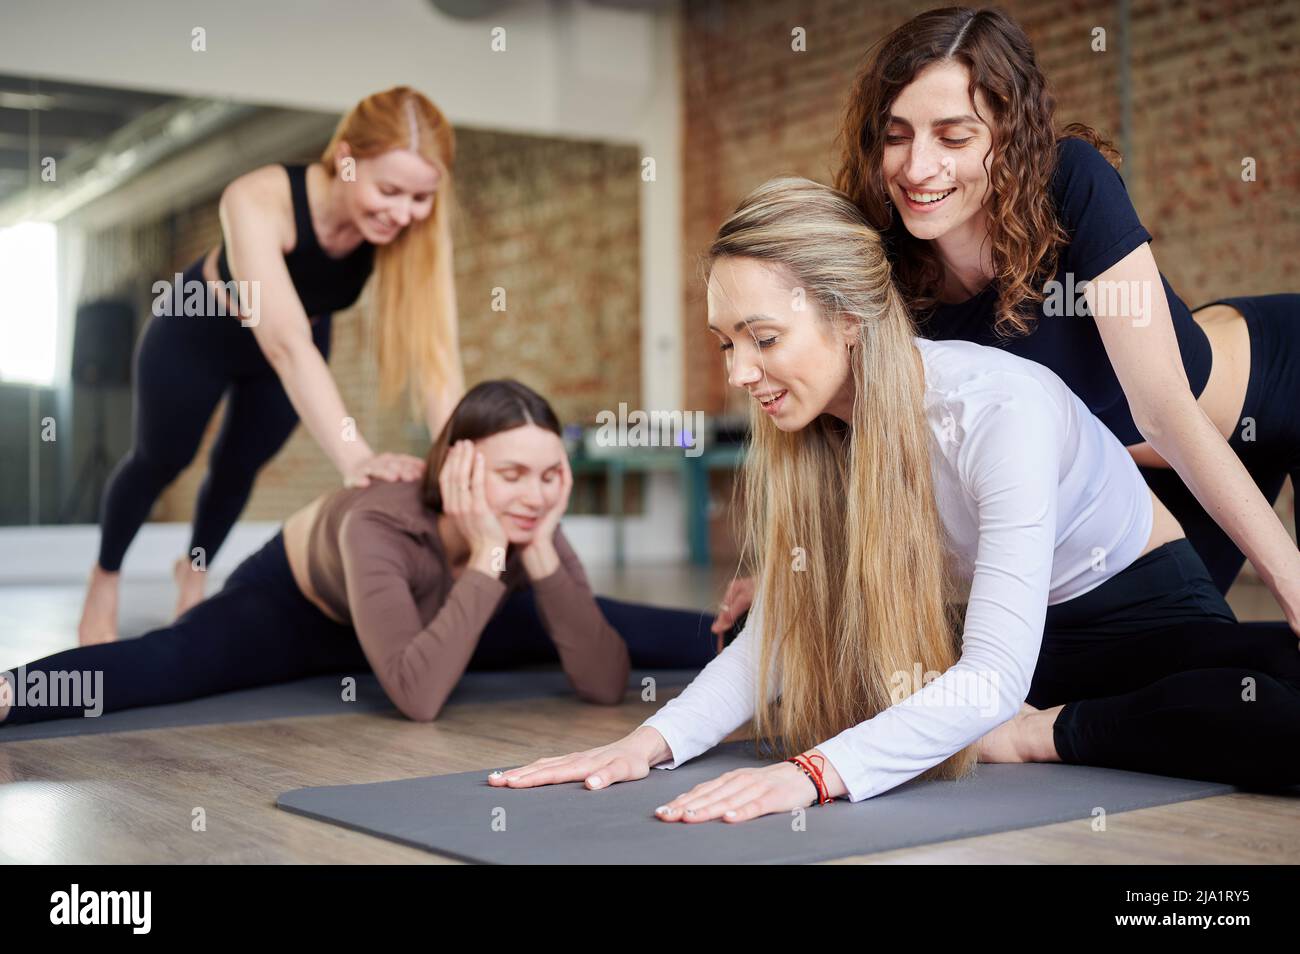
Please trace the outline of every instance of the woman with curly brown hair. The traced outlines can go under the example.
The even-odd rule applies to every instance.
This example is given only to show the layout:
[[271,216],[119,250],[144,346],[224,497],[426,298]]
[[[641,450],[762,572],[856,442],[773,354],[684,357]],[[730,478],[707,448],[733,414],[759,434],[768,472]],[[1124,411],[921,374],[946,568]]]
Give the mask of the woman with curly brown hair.
[[1023,29],[1001,11],[953,7],[921,13],[883,39],[855,82],[841,132],[842,161],[835,183],[885,236],[896,279],[925,336],[995,345],[1051,367],[1127,447],[1148,481],[1179,521],[1222,593],[1226,592],[1248,556],[1278,600],[1292,628],[1300,632],[1300,555],[1271,507],[1286,476],[1300,477],[1300,428],[1291,409],[1300,393],[1299,294],[1223,299],[1191,312],[1159,272],[1144,228],[1112,163],[1115,151],[1087,126],[1055,127],[1053,98]]

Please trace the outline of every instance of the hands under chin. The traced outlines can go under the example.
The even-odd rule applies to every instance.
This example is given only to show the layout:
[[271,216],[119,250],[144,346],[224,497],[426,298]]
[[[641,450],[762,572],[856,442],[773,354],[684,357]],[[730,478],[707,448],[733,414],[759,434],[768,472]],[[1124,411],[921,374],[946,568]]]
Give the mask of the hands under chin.
[[520,549],[520,555],[530,579],[542,579],[554,573],[561,564],[554,545],[554,539],[561,518],[566,511],[573,483],[572,474],[567,457],[563,457],[561,462],[560,491],[555,501],[538,522],[530,541]]
[[560,559],[551,539],[543,539],[534,535],[534,539],[520,549],[520,558],[530,580],[541,580],[556,572],[560,565]]

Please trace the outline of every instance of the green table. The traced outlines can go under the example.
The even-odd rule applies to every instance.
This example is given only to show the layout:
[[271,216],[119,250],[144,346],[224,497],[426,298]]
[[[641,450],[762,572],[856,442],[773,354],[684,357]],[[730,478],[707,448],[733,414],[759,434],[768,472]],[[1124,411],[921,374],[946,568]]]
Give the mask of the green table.
[[625,564],[624,501],[624,479],[628,472],[676,471],[681,475],[686,503],[686,529],[691,563],[700,566],[710,566],[709,495],[709,472],[718,469],[735,470],[743,460],[743,447],[737,443],[711,447],[697,456],[688,456],[678,447],[612,449],[610,453],[595,457],[581,455],[571,458],[571,470],[575,473],[604,473],[608,481],[610,510],[614,525],[615,566],[621,569]]

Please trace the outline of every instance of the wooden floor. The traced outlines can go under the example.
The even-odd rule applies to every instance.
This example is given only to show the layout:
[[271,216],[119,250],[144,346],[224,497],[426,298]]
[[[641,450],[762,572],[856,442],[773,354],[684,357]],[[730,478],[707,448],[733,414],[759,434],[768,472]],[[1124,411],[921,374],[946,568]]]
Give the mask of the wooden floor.
[[[256,862],[261,863],[457,863],[439,856],[290,814],[273,807],[276,796],[289,789],[515,766],[611,741],[638,725],[658,706],[630,693],[621,707],[592,706],[568,698],[450,706],[431,724],[415,724],[391,715],[362,714],[0,743],[0,863]],[[835,863],[1300,863],[1300,798],[1234,794],[1108,816],[1106,832],[1094,832],[1088,819],[845,859]],[[80,594],[74,587],[0,587],[0,670],[72,645]],[[721,590],[726,575],[680,567],[613,572],[590,568],[594,588],[612,597],[705,609]],[[145,583],[126,587],[123,632],[141,631],[164,616],[170,594],[166,585]],[[1247,586],[1236,589],[1230,598],[1242,619],[1276,617],[1267,592]],[[207,830],[195,831],[193,821],[201,808]]]

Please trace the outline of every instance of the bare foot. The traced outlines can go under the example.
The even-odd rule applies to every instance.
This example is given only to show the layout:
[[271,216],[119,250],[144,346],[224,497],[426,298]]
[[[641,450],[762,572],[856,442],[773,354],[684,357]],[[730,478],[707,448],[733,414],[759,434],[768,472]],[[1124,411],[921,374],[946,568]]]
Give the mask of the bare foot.
[[1030,761],[1030,747],[1028,743],[1026,728],[1028,718],[1040,711],[1024,703],[1019,713],[1011,719],[1003,723],[981,738],[978,743],[978,760],[982,763],[1018,763]]
[[92,569],[83,607],[83,612],[78,629],[78,639],[80,646],[113,641],[117,639],[118,602],[120,573],[104,571],[97,563]]
[[206,571],[194,568],[189,558],[180,557],[174,564],[173,573],[178,589],[178,595],[174,618],[178,618],[205,598]]

